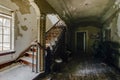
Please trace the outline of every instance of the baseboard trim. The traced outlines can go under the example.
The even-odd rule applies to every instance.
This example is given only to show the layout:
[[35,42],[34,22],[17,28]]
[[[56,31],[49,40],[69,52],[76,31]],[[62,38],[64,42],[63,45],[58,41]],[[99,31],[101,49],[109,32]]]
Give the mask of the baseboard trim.
[[13,61],[9,61],[11,62],[5,62],[7,63],[0,64],[0,69],[1,69],[10,65],[15,62]]

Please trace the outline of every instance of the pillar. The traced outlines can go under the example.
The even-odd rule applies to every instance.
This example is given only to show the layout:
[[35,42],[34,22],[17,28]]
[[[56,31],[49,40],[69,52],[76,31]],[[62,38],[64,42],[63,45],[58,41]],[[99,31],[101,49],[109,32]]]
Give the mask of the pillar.
[[[45,14],[41,14],[41,17],[40,17],[40,27],[39,30],[40,30],[40,34],[39,37],[40,38],[39,41],[41,45],[43,48],[40,48],[40,53],[39,56],[40,58],[39,58],[39,64],[40,64],[40,72],[44,71],[45,66],[44,65],[45,64],[45,58],[44,58],[44,55],[45,55],[45,33],[46,33],[46,15]],[[44,49],[43,49],[44,48]]]

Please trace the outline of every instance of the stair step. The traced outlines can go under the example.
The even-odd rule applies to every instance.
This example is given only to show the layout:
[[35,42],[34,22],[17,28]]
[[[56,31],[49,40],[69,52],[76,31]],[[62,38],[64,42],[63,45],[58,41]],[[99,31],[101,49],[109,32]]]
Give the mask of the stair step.
[[[27,54],[31,54],[32,56],[33,52],[29,51],[31,52],[26,52]],[[34,52],[34,55],[36,55],[36,52]]]
[[[27,53],[29,57],[32,57],[33,56],[33,52],[29,51],[31,52],[26,52],[26,55]],[[34,58],[36,58],[36,52],[34,52]]]
[[[33,62],[32,64],[32,58],[30,57],[23,57],[19,59],[25,64],[32,66]],[[36,60],[34,60],[34,67],[36,64]]]
[[35,45],[34,47],[32,46],[30,50],[31,51],[37,52],[35,51],[37,51],[37,47]]

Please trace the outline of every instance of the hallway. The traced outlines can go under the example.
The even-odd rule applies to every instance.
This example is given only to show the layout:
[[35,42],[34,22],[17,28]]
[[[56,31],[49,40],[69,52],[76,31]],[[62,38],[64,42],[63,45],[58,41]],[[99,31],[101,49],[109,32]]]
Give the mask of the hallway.
[[0,0],[0,80],[40,80],[120,80],[120,0]]
[[[63,63],[63,65],[66,65],[61,67],[63,68],[60,73],[56,73],[50,74],[51,75],[45,77],[44,79],[42,77],[42,80],[116,80],[120,80],[120,73],[113,68],[104,63],[96,61],[96,60],[94,61],[93,59],[87,58],[85,60],[85,58],[85,56],[80,57],[83,58],[84,58],[84,59],[79,59],[81,58],[77,59],[79,58],[74,58],[73,60],[68,63],[70,64],[65,63],[67,64]],[[40,78],[39,80],[41,80]]]

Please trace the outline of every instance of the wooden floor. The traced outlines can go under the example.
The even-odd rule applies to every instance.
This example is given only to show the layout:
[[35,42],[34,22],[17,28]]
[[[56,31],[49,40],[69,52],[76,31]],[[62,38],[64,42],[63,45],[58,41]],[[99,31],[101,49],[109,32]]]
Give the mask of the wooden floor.
[[82,59],[79,59],[73,60],[68,63],[70,64],[64,64],[66,63],[62,64],[66,66],[63,66],[61,72],[59,73],[54,73],[42,79],[39,80],[120,80],[120,73],[115,70],[114,68],[110,67],[104,63],[93,61],[95,60],[89,59],[85,58],[87,59],[82,60],[84,59],[80,60]]

